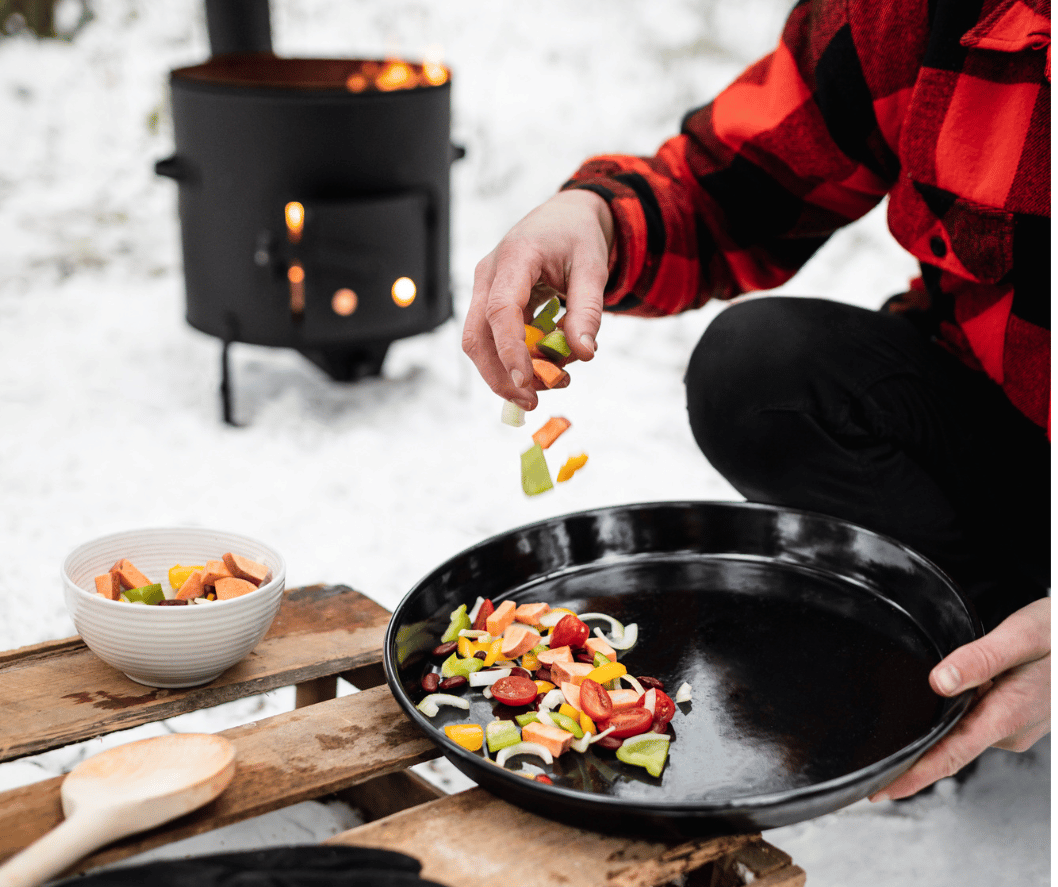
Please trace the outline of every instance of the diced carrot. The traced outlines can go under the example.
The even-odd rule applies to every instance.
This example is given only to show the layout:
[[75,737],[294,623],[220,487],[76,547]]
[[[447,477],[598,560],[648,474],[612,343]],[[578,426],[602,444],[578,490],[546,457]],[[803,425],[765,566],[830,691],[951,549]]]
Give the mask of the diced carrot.
[[505,630],[514,620],[514,613],[516,609],[516,605],[512,600],[507,600],[502,602],[486,620],[486,629],[491,636],[496,637],[503,635]]
[[222,577],[215,582],[217,600],[227,600],[247,594],[257,589],[257,586],[246,580],[233,577]]
[[255,586],[259,586],[267,581],[271,574],[271,570],[265,565],[254,561],[248,558],[228,552],[223,555],[223,560],[232,576],[252,582]]
[[567,645],[551,649],[544,650],[537,654],[537,658],[540,663],[550,665],[556,662],[573,662],[573,656],[571,648]]
[[553,725],[531,722],[522,727],[522,742],[532,742],[542,745],[556,758],[568,750],[573,740],[573,734]]
[[594,654],[601,653],[611,661],[616,661],[617,658],[616,653],[611,646],[606,643],[603,639],[596,637],[591,637],[584,643],[584,647],[590,652]]
[[97,593],[106,598],[112,600],[117,600],[121,597],[122,588],[120,578],[116,572],[110,572],[95,577],[95,584]]
[[621,689],[607,691],[613,704],[613,710],[616,711],[623,709],[635,707],[639,705],[639,695],[635,690],[629,689]]
[[220,578],[233,578],[232,574],[223,560],[207,560],[202,577],[203,584],[207,586],[213,586]]
[[544,386],[549,389],[563,388],[569,385],[570,379],[569,373],[550,362],[539,358],[534,358],[532,362],[535,375]]
[[538,625],[541,618],[549,612],[550,606],[546,603],[531,603],[523,604],[517,607],[514,614],[515,621],[531,625]]
[[580,686],[570,682],[566,682],[559,685],[567,703],[581,712],[582,708],[580,701]]
[[557,683],[570,682],[579,686],[587,675],[593,670],[593,666],[589,663],[573,662],[556,662],[551,665],[551,669],[552,679]]
[[521,623],[512,623],[504,630],[501,654],[505,659],[514,659],[536,646],[540,640],[540,635],[529,626]]
[[177,592],[176,598],[182,600],[190,600],[205,595],[205,587],[202,580],[203,570],[194,570],[188,577]]
[[532,435],[532,439],[544,449],[548,449],[562,433],[569,428],[571,424],[569,420],[563,417],[550,417],[542,427]]
[[116,563],[110,570],[117,574],[121,585],[123,589],[140,588],[152,584],[150,579],[140,571],[128,560],[128,559],[124,558]]
[[582,453],[578,455],[569,457],[559,470],[557,477],[557,482],[564,482],[570,479],[576,471],[583,467],[588,460],[587,454]]

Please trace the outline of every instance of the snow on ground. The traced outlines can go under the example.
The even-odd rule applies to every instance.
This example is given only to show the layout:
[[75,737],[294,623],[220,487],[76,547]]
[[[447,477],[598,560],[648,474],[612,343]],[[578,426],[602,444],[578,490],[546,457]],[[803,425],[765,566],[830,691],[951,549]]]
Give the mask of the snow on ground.
[[[198,0],[95,0],[94,18],[73,42],[0,39],[0,430],[0,649],[73,634],[57,581],[60,562],[73,547],[100,534],[138,526],[198,524],[229,528],[265,539],[285,552],[289,584],[346,582],[391,608],[426,571],[470,544],[523,523],[599,505],[649,500],[738,497],[698,454],[684,419],[681,376],[690,349],[720,306],[665,321],[606,319],[597,360],[576,368],[571,388],[545,395],[542,403],[575,423],[562,442],[590,453],[591,463],[571,482],[530,500],[519,491],[517,465],[530,431],[500,425],[498,404],[459,350],[459,335],[475,264],[514,221],[554,190],[585,156],[603,152],[649,153],[675,129],[683,112],[706,99],[776,40],[787,5],[782,0],[535,3],[299,0],[273,0],[275,48],[283,54],[422,58],[439,50],[453,69],[453,139],[468,155],[453,167],[452,269],[457,318],[436,331],[394,344],[381,377],[350,385],[335,384],[297,354],[242,344],[231,349],[238,429],[219,421],[219,343],[185,325],[174,183],[154,176],[152,163],[172,152],[167,70],[208,55],[204,18]],[[841,812],[766,835],[808,870],[811,885],[1031,885],[1049,883],[1050,745],[1047,739],[1026,755],[991,752],[965,787],[946,780],[934,793],[903,804],[857,804]],[[784,292],[827,295],[873,308],[915,272],[911,262],[888,238],[881,207],[828,244]],[[0,767],[0,785],[9,786],[59,773],[106,745],[171,729],[216,730],[290,708],[293,694],[286,690]],[[347,827],[349,812],[311,803],[196,846],[200,848],[317,837]],[[441,763],[422,770],[451,789],[465,783]]]

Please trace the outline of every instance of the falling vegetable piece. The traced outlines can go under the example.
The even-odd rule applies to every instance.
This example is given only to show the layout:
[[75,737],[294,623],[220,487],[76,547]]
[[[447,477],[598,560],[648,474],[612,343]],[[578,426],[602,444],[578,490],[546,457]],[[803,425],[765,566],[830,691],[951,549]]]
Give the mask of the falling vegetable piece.
[[557,482],[563,482],[567,481],[572,477],[574,473],[585,465],[588,459],[586,452],[578,455],[569,457],[560,469],[557,476]]
[[569,373],[547,360],[534,358],[532,362],[535,377],[548,389],[555,389],[567,387],[570,382]]
[[483,741],[484,732],[480,724],[453,724],[444,727],[445,735],[454,742],[469,751],[477,751],[481,749]]
[[556,328],[544,336],[536,345],[538,352],[546,359],[560,365],[568,361],[571,355],[571,350],[563,330]]
[[522,487],[525,494],[530,496],[542,493],[553,488],[553,484],[543,451],[539,444],[535,444],[521,455],[521,473]]
[[530,325],[541,331],[545,334],[549,333],[556,328],[556,319],[561,306],[559,298],[555,296],[542,306],[534,317]]
[[522,427],[525,423],[525,411],[518,405],[510,401],[504,401],[501,413],[501,422],[512,427]]
[[570,428],[571,424],[569,420],[561,416],[549,418],[532,436],[533,441],[543,449],[548,449],[560,435]]

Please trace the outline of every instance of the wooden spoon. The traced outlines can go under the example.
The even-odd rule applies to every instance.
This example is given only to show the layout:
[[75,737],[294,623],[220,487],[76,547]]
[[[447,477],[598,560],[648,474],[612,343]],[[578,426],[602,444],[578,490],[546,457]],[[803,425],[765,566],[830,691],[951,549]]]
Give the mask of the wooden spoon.
[[231,781],[235,770],[235,745],[222,737],[206,734],[174,734],[137,741],[99,753],[74,767],[61,786],[61,801],[66,820],[0,867],[0,887],[35,887],[95,850],[115,839],[160,825],[200,807],[217,797]]

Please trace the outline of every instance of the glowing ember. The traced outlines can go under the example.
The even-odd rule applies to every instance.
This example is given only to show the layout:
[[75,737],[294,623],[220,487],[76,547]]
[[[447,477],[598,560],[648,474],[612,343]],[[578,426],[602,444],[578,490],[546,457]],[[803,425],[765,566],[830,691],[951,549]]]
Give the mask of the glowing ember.
[[354,73],[347,78],[346,87],[350,92],[359,93],[364,91],[368,88],[369,84],[367,77],[360,73]]
[[388,61],[374,83],[380,91],[391,91],[415,85],[415,76],[411,67],[405,62],[393,60]]
[[290,310],[293,315],[300,315],[304,312],[305,304],[305,272],[303,267],[300,263],[295,261],[289,266],[287,274],[290,293]]
[[304,226],[304,206],[299,202],[288,202],[285,207],[285,218],[289,240],[293,243],[299,242]]
[[440,85],[446,82],[448,78],[448,71],[440,62],[426,61],[423,66],[423,78],[428,85]]
[[417,292],[417,287],[413,280],[407,277],[401,277],[393,283],[391,290],[393,300],[399,307],[407,307],[415,300]]
[[333,296],[331,305],[334,312],[341,316],[349,316],[355,311],[358,305],[358,295],[351,289],[343,288],[336,291]]

